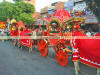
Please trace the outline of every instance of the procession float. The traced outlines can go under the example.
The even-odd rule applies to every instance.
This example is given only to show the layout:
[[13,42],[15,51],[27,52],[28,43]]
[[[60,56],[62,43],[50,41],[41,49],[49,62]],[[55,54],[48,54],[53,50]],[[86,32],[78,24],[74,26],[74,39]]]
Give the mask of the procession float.
[[[62,66],[66,66],[68,62],[68,58],[70,53],[73,54],[73,61],[76,61],[80,59],[81,62],[85,64],[87,64],[94,67],[100,68],[100,63],[98,59],[99,59],[100,52],[98,51],[99,47],[100,47],[98,42],[100,41],[99,39],[83,39],[75,38],[77,36],[85,36],[87,38],[89,37],[87,35],[82,33],[82,32],[78,30],[83,24],[83,27],[86,23],[86,18],[84,17],[79,17],[83,15],[80,14],[86,15],[82,13],[81,14],[77,13],[76,13],[74,17],[70,16],[70,15],[67,10],[62,9],[58,9],[60,10],[55,11],[52,17],[50,18],[45,18],[44,20],[46,23],[46,29],[42,29],[42,31],[41,32],[42,25],[39,24],[33,31],[35,31],[37,36],[41,36],[42,39],[39,39],[39,40],[35,38],[31,39],[24,39],[26,35],[27,36],[32,36],[32,31],[28,30],[22,22],[20,21],[17,23],[16,28],[15,30],[11,32],[11,36],[19,36],[19,37],[18,42],[15,41],[15,45],[17,43],[20,48],[21,45],[26,46],[30,48],[31,48],[30,52],[31,50],[32,52],[32,46],[34,46],[34,40],[36,40],[38,48],[42,57],[46,57],[47,56],[49,47],[52,47],[54,50],[56,54],[56,56],[58,63]],[[70,38],[68,39],[61,38],[64,37],[62,36],[66,37],[70,36]],[[99,34],[97,34],[93,36],[99,36]],[[46,37],[47,38],[42,38],[42,37]],[[21,37],[20,36],[23,36],[23,38]],[[93,46],[96,45],[95,47]],[[92,49],[91,47],[92,45]],[[72,49],[73,47],[73,51]],[[92,51],[89,51],[90,50]]]
[[[67,20],[71,19],[71,17],[69,13],[67,13],[69,12],[63,9],[58,9],[60,10],[55,11],[52,17],[53,18],[47,19],[46,18],[47,22],[49,22],[47,25],[48,28],[47,29],[49,30],[43,31],[42,36],[49,38],[47,39],[41,39],[39,42],[38,48],[42,57],[46,57],[47,56],[49,47],[52,47],[56,53],[56,55],[58,62],[61,66],[66,66],[68,62],[68,53],[72,52],[70,48],[68,48],[68,43],[66,43],[70,41],[67,40],[67,41],[62,38],[56,38],[64,35],[69,36],[67,35],[71,36],[72,34],[67,33],[63,33],[62,30],[63,30],[62,27],[63,22]],[[70,43],[69,44],[70,46]]]
[[14,25],[12,31],[11,29],[11,34],[10,35],[14,41],[14,45],[18,45],[18,47],[20,47],[24,46],[28,47],[30,52],[32,52],[32,40],[31,39],[32,31],[27,29],[22,21],[20,21],[15,24],[17,25]]

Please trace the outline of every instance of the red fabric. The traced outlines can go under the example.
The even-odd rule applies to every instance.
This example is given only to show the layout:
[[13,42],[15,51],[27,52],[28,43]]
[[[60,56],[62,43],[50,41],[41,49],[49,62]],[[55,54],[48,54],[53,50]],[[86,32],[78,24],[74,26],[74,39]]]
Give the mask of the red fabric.
[[4,22],[0,22],[0,24],[7,24]]
[[74,36],[79,36],[83,33],[77,30],[74,32]]
[[71,17],[69,13],[69,12],[64,9],[60,9],[56,11],[55,11],[53,15],[53,17],[55,17],[59,19],[61,23],[65,20],[67,19],[68,21]]
[[[49,44],[55,46],[57,46],[58,42],[59,44],[59,39],[49,39]],[[56,37],[56,35],[59,35],[60,37],[61,33],[51,33],[53,34],[48,34],[48,36],[52,36]]]
[[39,31],[39,29],[36,29],[36,33],[40,32]]
[[[100,68],[100,39],[77,39],[77,38],[73,40],[74,51],[73,54],[73,61],[77,61],[79,58],[81,62],[88,65],[98,68]],[[96,34],[95,36],[100,36],[100,34]],[[78,35],[82,35],[84,34],[80,34]],[[89,36],[84,35],[87,37]]]
[[[20,37],[20,43],[23,44],[24,46],[31,47],[31,40],[29,39],[30,38],[30,35],[26,35],[27,33],[33,33],[30,30],[21,31],[20,35],[21,37]],[[26,38],[27,37],[29,36],[29,38]],[[25,36],[27,36],[25,37]],[[24,39],[23,38],[24,38]],[[25,38],[26,38],[26,39]]]
[[32,28],[32,31],[34,31],[34,28]]
[[[72,36],[72,32],[67,32],[62,35],[66,37],[68,36],[68,37]],[[64,44],[71,47],[70,40],[71,39],[67,39],[64,41],[66,43]]]
[[54,46],[58,46],[57,45],[59,41],[58,39],[49,39],[49,44]]
[[[78,47],[78,43],[76,43],[78,39],[73,38],[75,39],[72,40],[73,48],[74,48],[73,53],[73,59],[71,60],[75,61],[79,60],[79,52]],[[73,33],[75,34],[74,35],[78,36],[78,31],[77,31]]]
[[21,21],[20,20],[17,24],[18,28],[23,26],[25,29],[25,26],[23,22]]
[[17,30],[11,30],[11,32],[10,36],[17,36],[18,32]]
[[76,25],[76,29],[80,28],[80,25]]
[[28,30],[28,28],[26,26],[26,30]]

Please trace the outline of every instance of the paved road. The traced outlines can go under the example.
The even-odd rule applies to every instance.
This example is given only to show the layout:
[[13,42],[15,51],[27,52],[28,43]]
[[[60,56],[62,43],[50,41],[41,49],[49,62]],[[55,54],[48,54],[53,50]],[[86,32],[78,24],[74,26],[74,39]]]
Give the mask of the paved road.
[[[13,46],[11,43],[12,42],[0,42],[0,75],[75,75],[74,71],[74,67],[72,62],[71,61],[70,59],[68,65],[69,66],[63,67],[62,67],[52,58],[51,57],[43,58],[40,56],[39,52],[34,49],[34,52],[30,54],[29,52],[28,54],[28,49],[26,48],[22,49],[22,50],[18,48]],[[96,70],[93,68],[86,66],[82,64],[80,64],[80,68],[82,72],[78,75],[96,75]]]

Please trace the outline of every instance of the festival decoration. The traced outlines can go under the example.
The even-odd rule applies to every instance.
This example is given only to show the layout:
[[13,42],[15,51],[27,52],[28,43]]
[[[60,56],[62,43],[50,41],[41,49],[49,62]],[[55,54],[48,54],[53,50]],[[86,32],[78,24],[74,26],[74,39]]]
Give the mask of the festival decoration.
[[6,29],[7,27],[6,28],[6,23],[4,22],[0,22],[0,29]]
[[60,22],[61,24],[65,21],[71,19],[71,17],[69,13],[69,12],[64,9],[60,9],[56,11],[55,11],[53,15],[53,18],[57,18]]
[[26,29],[24,23],[21,21],[20,20],[17,24],[18,29],[20,32],[20,28],[21,29],[25,30]]
[[[71,44],[70,43],[70,42],[63,40],[65,39],[60,39],[54,38],[56,39],[50,38],[52,39],[41,39],[39,42],[39,47],[38,48],[42,57],[46,57],[48,53],[48,48],[50,44],[51,48],[52,46],[53,48],[56,53],[57,58],[58,62],[61,66],[66,66],[68,62],[68,58],[67,54],[68,56],[67,52],[68,54],[67,50],[68,52],[67,48],[65,51],[66,46]],[[58,9],[60,10],[56,10],[53,14],[52,16],[49,20],[49,24],[47,25],[49,29],[47,31],[43,31],[42,37],[43,36],[48,36],[53,37],[69,35],[69,33],[63,34],[62,30],[64,29],[62,27],[65,25],[62,25],[66,23],[63,23],[71,19],[71,17],[69,13],[69,12],[64,9]],[[68,26],[69,29],[71,26]]]

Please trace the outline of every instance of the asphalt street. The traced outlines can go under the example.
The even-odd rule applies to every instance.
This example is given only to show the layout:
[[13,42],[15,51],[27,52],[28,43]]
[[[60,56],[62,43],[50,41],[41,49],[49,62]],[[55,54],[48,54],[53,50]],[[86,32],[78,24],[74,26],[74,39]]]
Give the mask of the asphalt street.
[[[72,61],[71,60],[70,58],[68,63],[69,64],[65,67],[60,66],[57,62],[55,58],[56,57],[53,57],[49,55],[49,56],[45,58],[41,57],[40,53],[38,52],[36,48],[33,49],[33,53],[29,53],[28,50],[29,49],[25,47],[22,49],[19,48],[14,46],[10,41],[2,42],[0,40],[0,75],[75,75],[74,66]],[[80,63],[80,69],[81,71],[79,75],[96,75],[96,69],[94,68],[92,68],[83,64]],[[50,51],[49,52],[50,54]]]

